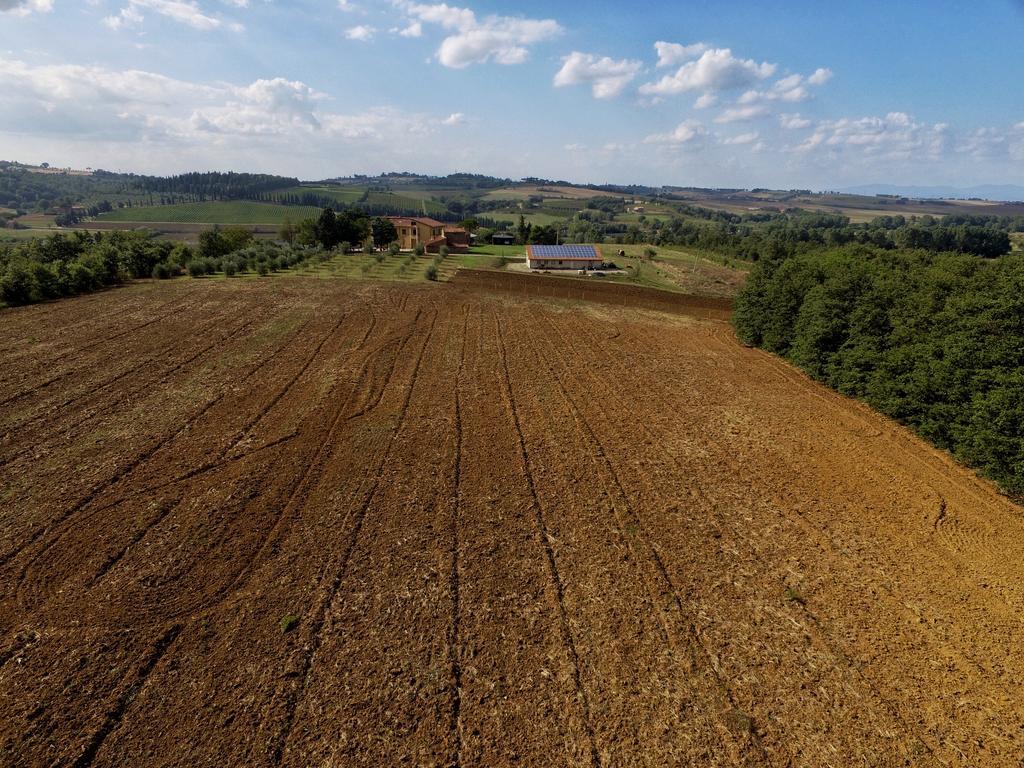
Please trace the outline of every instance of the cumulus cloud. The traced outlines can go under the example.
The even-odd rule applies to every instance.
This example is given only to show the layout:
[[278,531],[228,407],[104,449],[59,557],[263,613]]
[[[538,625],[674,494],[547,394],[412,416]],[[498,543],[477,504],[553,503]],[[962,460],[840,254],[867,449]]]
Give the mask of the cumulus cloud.
[[[222,27],[224,23],[221,19],[205,13],[195,0],[129,0],[128,4],[121,8],[118,14],[106,17],[103,22],[111,28],[117,30],[128,27],[140,25],[144,19],[144,11],[151,11],[201,31],[210,31]],[[232,29],[240,29],[240,25],[233,24]]]
[[442,121],[442,124],[448,126],[453,126],[462,124],[466,122],[466,118],[465,113],[457,112],[450,115]]
[[789,130],[795,130],[806,129],[812,125],[812,121],[797,114],[785,113],[779,116],[780,123],[783,128]]
[[755,143],[759,138],[759,133],[755,131],[741,134],[724,139],[722,143],[726,145],[743,145]]
[[737,103],[743,105],[760,104],[772,102],[797,103],[806,101],[813,98],[809,86],[821,86],[831,78],[832,74],[830,70],[824,69],[818,69],[811,75],[806,77],[799,74],[793,74],[779,79],[768,88],[763,90],[748,90],[742,94]]
[[366,25],[357,25],[346,30],[344,34],[346,39],[365,42],[372,39],[376,31],[374,27]]
[[50,12],[53,8],[54,0],[0,0],[0,13],[8,13],[18,16],[25,16],[34,12]]
[[653,45],[658,56],[657,67],[661,68],[674,66],[698,57],[711,47],[702,42],[686,45],[662,41],[658,41]]
[[694,108],[699,109],[706,109],[715,106],[718,102],[718,96],[715,94],[704,94],[698,97],[694,103]]
[[463,68],[473,64],[491,61],[507,65],[520,64],[528,59],[530,46],[555,37],[562,33],[562,27],[554,20],[491,15],[481,19],[470,9],[442,4],[423,4],[399,0],[397,4],[413,23],[418,22],[440,26],[451,33],[442,42],[437,52],[437,59],[444,67]]
[[246,85],[192,83],[141,70],[118,71],[94,66],[64,65],[36,65],[0,56],[0,78],[11,86],[0,91],[0,132],[50,137],[73,136],[75,140],[116,141],[131,144],[215,147],[229,143],[233,146],[264,146],[268,142],[281,149],[305,142],[319,147],[339,141],[400,141],[404,135],[431,133],[442,123],[455,124],[465,118],[457,113],[445,119],[380,107],[349,115],[326,110],[327,96],[302,82],[279,77],[257,80]]
[[640,61],[630,60],[614,60],[609,57],[598,57],[592,54],[575,51],[563,58],[563,65],[554,78],[554,87],[562,87],[585,83],[591,84],[593,96],[601,99],[614,97],[620,94],[624,89],[639,73],[643,66]]
[[688,120],[681,123],[671,132],[662,134],[653,134],[646,137],[643,142],[647,144],[665,145],[679,147],[703,143],[707,136],[707,130],[699,121]]
[[672,74],[667,75],[657,81],[641,85],[640,92],[645,95],[674,95],[691,91],[702,91],[709,93],[744,87],[771,77],[778,67],[774,64],[766,62],[758,63],[750,59],[740,59],[734,56],[730,49],[708,49],[696,59],[683,64]]
[[829,69],[825,68],[819,68],[807,78],[808,83],[814,86],[820,86],[825,84],[831,80],[833,76],[833,72]]
[[715,118],[715,122],[721,124],[726,124],[740,122],[748,122],[766,117],[770,114],[770,110],[766,106],[759,104],[755,104],[728,108]]
[[962,153],[979,160],[1008,160],[1016,162],[1024,161],[1024,122],[1018,123],[1007,129],[987,127],[975,129],[967,134],[956,148],[957,152]]
[[854,152],[863,157],[893,160],[937,160],[944,155],[950,144],[949,126],[943,123],[929,124],[918,122],[905,112],[892,112],[883,117],[844,118],[837,120],[819,122],[812,135],[795,147],[795,151],[804,153],[816,150],[823,150],[838,154]]

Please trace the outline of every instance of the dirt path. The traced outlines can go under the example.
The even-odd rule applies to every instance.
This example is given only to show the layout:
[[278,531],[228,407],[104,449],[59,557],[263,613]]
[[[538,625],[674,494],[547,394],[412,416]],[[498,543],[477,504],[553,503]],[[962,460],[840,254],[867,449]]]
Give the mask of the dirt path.
[[1024,663],[1018,651],[1024,595],[1024,524],[1019,509],[946,457],[871,411],[823,389],[775,358],[737,345],[727,325],[680,306],[669,312],[441,286],[406,287],[295,280],[147,284],[9,313],[0,397],[0,763],[13,766],[624,765],[1019,765],[1024,759]]

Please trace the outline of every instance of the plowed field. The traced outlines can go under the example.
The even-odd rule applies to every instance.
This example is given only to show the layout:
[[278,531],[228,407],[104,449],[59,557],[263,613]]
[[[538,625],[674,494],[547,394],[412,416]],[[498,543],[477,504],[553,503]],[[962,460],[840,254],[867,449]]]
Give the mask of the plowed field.
[[330,280],[270,279],[155,283],[0,314],[0,763],[4,766],[692,766],[1019,765],[1024,758],[1024,654],[1020,653],[1024,599],[1024,527],[1019,510],[990,487],[890,422],[812,383],[779,360],[736,344],[726,322],[617,306],[488,293],[471,286],[391,286]]

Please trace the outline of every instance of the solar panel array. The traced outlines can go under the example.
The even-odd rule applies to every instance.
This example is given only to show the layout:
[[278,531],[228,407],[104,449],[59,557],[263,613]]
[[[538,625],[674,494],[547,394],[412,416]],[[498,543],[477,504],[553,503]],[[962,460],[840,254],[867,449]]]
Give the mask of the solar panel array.
[[601,257],[592,245],[533,245],[530,249],[533,258],[552,259],[597,259]]

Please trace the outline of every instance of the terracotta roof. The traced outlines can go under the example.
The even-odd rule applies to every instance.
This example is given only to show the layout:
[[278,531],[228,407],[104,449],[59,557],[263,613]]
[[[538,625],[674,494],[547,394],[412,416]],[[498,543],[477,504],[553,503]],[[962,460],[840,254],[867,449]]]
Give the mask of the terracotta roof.
[[400,224],[404,226],[410,226],[415,222],[430,227],[444,227],[443,223],[428,217],[411,217],[385,216],[384,218],[394,223]]

